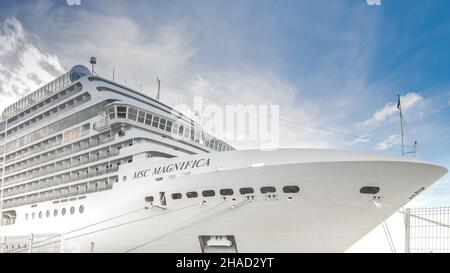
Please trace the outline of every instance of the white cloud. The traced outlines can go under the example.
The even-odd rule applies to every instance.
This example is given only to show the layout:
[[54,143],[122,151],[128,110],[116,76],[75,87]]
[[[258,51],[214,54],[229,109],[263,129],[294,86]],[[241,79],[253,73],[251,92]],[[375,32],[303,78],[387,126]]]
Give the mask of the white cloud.
[[57,76],[64,72],[64,68],[60,63],[57,56],[41,52],[36,46],[29,42],[28,37],[21,24],[16,18],[12,17],[0,23],[0,111],[10,104],[27,94],[33,91],[45,83],[49,82]]
[[[392,120],[399,115],[399,111],[397,108],[397,101],[393,102],[389,102],[381,109],[376,111],[371,118],[367,120],[360,124],[361,125],[369,127],[375,127],[379,126],[383,122]],[[405,95],[401,97],[401,103],[402,111],[406,112],[407,111],[417,107],[423,107],[424,98],[416,93],[412,92]]]
[[380,6],[381,4],[381,0],[366,0],[367,4],[371,6],[375,6],[373,5]]
[[67,5],[71,6],[75,6],[73,5],[77,6],[81,5],[81,0],[66,0]]
[[387,150],[391,148],[395,145],[401,144],[401,137],[398,135],[393,134],[395,135],[390,135],[388,138],[383,141],[378,143],[375,147],[375,149],[380,150]]
[[349,145],[351,146],[359,143],[366,143],[370,142],[369,134],[364,134],[360,136],[355,139],[351,142],[350,143]]

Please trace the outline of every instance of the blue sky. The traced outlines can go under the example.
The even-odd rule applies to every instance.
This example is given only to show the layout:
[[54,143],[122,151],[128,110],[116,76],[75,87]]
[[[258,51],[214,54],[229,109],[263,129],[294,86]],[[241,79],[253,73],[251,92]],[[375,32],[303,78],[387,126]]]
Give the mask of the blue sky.
[[[2,0],[0,6],[0,109],[78,63],[87,64],[89,57],[95,55],[99,61],[97,72],[103,76],[111,78],[112,67],[116,67],[116,80],[154,95],[156,75],[167,82],[198,94],[233,103],[280,104],[281,116],[299,123],[281,123],[281,147],[319,147],[371,151],[398,154],[400,137],[398,115],[395,106],[397,93],[403,96],[406,124],[406,140],[409,145],[416,139],[419,144],[419,157],[450,167],[450,79],[450,3],[444,0],[438,1],[382,0],[379,6],[368,5],[366,0],[324,1],[145,1],[81,0],[80,6],[69,6],[65,0],[23,1]],[[450,180],[447,176],[416,199],[412,205],[450,205]],[[163,102],[175,104],[192,99],[170,86],[163,86]],[[313,126],[341,133],[331,133],[311,128]],[[245,143],[231,143],[240,148],[250,148]]]

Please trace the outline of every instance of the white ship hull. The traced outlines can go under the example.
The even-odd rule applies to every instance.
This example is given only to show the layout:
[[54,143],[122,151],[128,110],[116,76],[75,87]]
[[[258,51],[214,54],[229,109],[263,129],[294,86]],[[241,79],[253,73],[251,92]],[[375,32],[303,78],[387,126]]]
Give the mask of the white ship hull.
[[[420,160],[377,154],[324,150],[284,149],[275,151],[237,151],[186,156],[169,159],[153,160],[141,157],[119,169],[119,180],[110,190],[88,194],[84,199],[55,204],[50,201],[41,203],[31,209],[29,205],[15,208],[18,214],[44,212],[43,219],[26,220],[21,216],[13,226],[0,227],[0,235],[4,242],[2,252],[198,252],[207,251],[268,252],[343,252],[381,223],[378,213],[386,219],[409,201],[424,187],[428,187],[446,173],[446,169]],[[165,173],[152,175],[155,167],[190,161],[198,159],[209,160],[207,165],[176,171],[167,169]],[[208,248],[202,247],[201,240],[210,236],[231,236],[232,247],[218,245],[230,240],[222,240]],[[360,189],[366,186],[380,187],[380,191],[375,194],[360,194]],[[291,185],[300,187],[299,193],[284,193],[282,188]],[[261,193],[260,188],[273,185],[276,189],[275,193]],[[254,188],[254,194],[242,195],[238,190],[244,187]],[[74,214],[60,215],[62,208],[77,208]],[[215,190],[215,197],[203,197],[201,192],[205,190]],[[219,189],[233,189],[233,195],[222,196]],[[186,192],[198,191],[198,198],[186,198]],[[144,169],[150,169],[146,178],[135,174]],[[167,204],[160,204],[159,192],[164,192]],[[172,193],[182,193],[182,199],[174,200],[170,197]],[[374,205],[374,198],[380,199],[381,209]],[[154,196],[154,202],[144,202],[147,196]],[[78,210],[80,204],[86,209],[82,214]],[[28,246],[33,233],[33,248]],[[54,208],[59,211],[58,217],[53,216]],[[44,216],[47,210],[53,213],[48,217]]]

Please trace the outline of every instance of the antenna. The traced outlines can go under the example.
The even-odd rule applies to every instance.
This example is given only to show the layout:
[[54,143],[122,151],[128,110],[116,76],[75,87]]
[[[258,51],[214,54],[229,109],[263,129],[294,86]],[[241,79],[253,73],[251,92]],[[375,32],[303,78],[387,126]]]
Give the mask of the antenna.
[[115,79],[115,68],[113,65],[112,78],[113,82]]
[[402,112],[401,103],[400,95],[398,93],[398,100],[397,107],[399,110],[400,117],[401,129],[401,148],[402,156],[404,156],[405,155],[404,150],[404,138],[403,121],[403,116]]
[[91,67],[91,73],[94,74],[94,66],[97,62],[96,57],[91,57],[90,59],[90,63],[92,66],[91,65],[92,69]]
[[160,99],[160,80],[158,76],[157,78],[158,90],[156,99],[159,101]]

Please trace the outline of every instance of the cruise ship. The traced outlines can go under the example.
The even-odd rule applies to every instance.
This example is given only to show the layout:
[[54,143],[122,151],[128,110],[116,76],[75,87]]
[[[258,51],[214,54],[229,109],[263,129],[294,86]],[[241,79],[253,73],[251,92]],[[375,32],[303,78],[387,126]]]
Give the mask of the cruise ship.
[[68,72],[4,109],[0,124],[0,164],[1,200],[0,253],[58,252],[201,252],[205,253],[268,252],[343,252],[416,196],[448,172],[445,168],[414,158],[361,152],[315,149],[237,150],[225,142],[205,132],[197,122],[156,99],[123,85],[97,75],[83,65],[76,65]]

